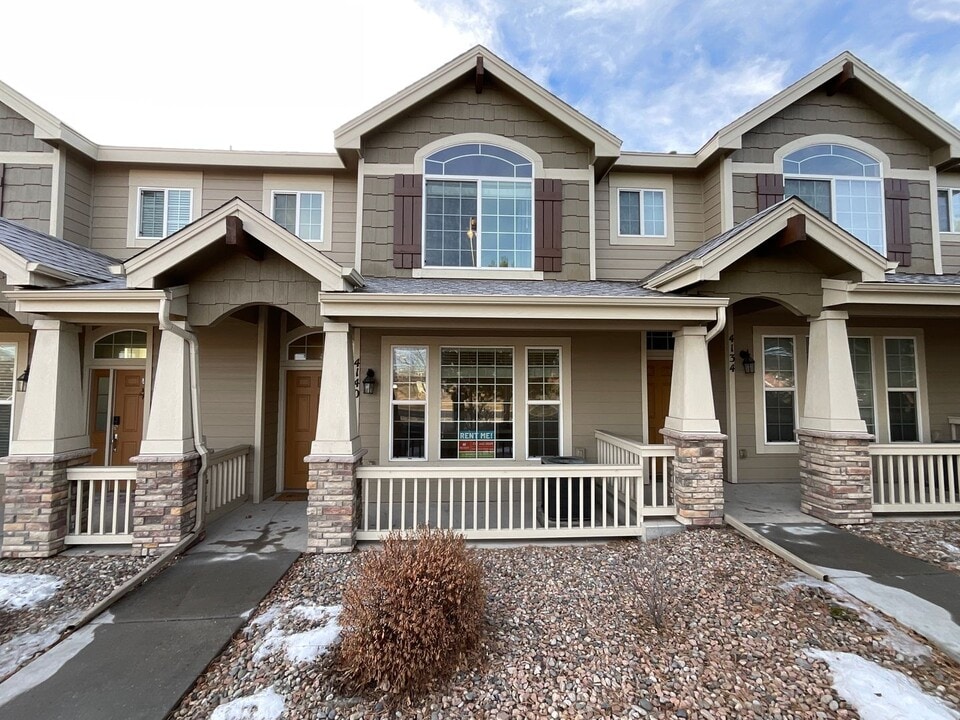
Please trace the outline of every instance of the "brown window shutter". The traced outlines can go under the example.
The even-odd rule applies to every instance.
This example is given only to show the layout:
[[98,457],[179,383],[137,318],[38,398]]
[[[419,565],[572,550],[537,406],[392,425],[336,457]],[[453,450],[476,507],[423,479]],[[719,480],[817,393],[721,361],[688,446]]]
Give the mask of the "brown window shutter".
[[422,267],[422,212],[423,176],[415,174],[399,174],[394,176],[394,267],[408,269]]
[[903,179],[885,178],[884,183],[885,213],[887,258],[897,262],[903,266],[909,266],[911,262],[911,252],[909,206],[910,196],[908,181]]
[[782,174],[774,174],[757,174],[758,212],[762,211],[777,203],[784,199],[784,179]]
[[2,217],[3,193],[4,167],[4,164],[0,163],[0,217]]
[[561,272],[562,268],[562,181],[554,179],[536,179],[534,183],[535,211],[535,236],[534,240],[535,270],[546,272]]

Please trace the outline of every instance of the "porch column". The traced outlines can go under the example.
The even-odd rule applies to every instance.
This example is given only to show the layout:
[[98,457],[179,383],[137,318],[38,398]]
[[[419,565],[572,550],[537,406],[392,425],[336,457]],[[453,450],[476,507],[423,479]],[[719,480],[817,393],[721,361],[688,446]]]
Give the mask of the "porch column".
[[305,461],[309,466],[308,482],[308,552],[351,552],[355,545],[355,533],[358,505],[358,490],[356,480],[356,469],[364,452],[360,448],[354,380],[355,373],[349,323],[325,322],[324,327],[324,348],[316,438]]
[[35,335],[28,383],[17,438],[11,443],[4,493],[3,541],[2,557],[50,557],[62,550],[67,529],[69,486],[66,469],[87,463],[94,450],[88,447],[88,438],[84,433],[84,404],[81,388],[79,328],[64,322],[52,320],[36,320],[34,324]]
[[[190,533],[196,521],[199,455],[195,450],[191,390],[191,368],[188,343],[173,331],[162,331],[149,415],[139,455],[131,459],[137,466],[137,478],[133,500],[133,553],[137,555],[154,555],[178,543]],[[186,322],[175,322],[181,329],[188,330]]]
[[674,462],[674,496],[677,509],[677,521],[689,527],[718,526],[723,524],[723,449],[726,436],[721,433],[715,410],[707,349],[706,328],[698,326],[684,327],[674,334],[675,342],[669,411],[662,434],[666,443],[675,446],[677,453]]
[[873,439],[860,415],[846,329],[847,312],[830,310],[822,312],[817,318],[810,321],[810,339],[805,400],[797,431],[801,485],[801,511],[834,524],[864,524],[872,521],[872,471],[868,448],[869,442]]

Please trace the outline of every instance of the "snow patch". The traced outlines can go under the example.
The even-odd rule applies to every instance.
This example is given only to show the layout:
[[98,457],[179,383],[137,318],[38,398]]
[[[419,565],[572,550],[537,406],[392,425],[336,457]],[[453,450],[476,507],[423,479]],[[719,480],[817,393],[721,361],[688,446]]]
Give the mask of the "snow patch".
[[55,576],[39,574],[0,574],[0,609],[11,610],[21,610],[35,606],[50,599],[62,585],[63,581]]
[[217,707],[210,716],[210,720],[277,720],[285,709],[285,703],[283,697],[276,692],[273,685],[253,695],[239,698]]
[[274,606],[253,620],[250,625],[266,625],[267,629],[260,646],[255,650],[253,661],[258,664],[268,657],[282,651],[289,662],[296,663],[313,662],[339,639],[341,629],[339,621],[342,606],[298,605],[291,609],[290,613],[310,622],[319,624],[318,626],[302,632],[290,633],[282,628],[279,621],[280,607]]
[[[90,624],[72,634],[58,645],[44,654],[12,676],[0,685],[0,707],[19,695],[32,689],[50,678],[92,641],[98,625]],[[25,661],[33,654],[44,649],[57,640],[61,629],[70,623],[62,620],[55,626],[42,632],[49,633],[46,644],[35,643],[33,653],[20,655]],[[5,669],[0,668],[0,677],[16,667],[18,662]]]
[[942,540],[937,542],[950,554],[960,558],[960,547],[947,542]]
[[863,720],[913,720],[917,718],[928,720],[960,720],[960,715],[937,698],[924,693],[916,681],[899,672],[888,669],[851,653],[809,650],[805,653],[810,658],[827,662],[833,677],[833,688],[857,710]]

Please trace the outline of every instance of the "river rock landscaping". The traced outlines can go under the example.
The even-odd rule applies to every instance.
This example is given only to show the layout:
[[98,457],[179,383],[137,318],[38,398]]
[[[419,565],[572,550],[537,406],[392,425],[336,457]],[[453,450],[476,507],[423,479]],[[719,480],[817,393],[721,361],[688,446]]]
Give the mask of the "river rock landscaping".
[[[483,566],[487,596],[486,633],[482,656],[421,698],[392,712],[376,695],[355,696],[338,681],[336,662],[339,607],[343,586],[355,574],[364,554],[303,556],[251,616],[251,620],[207,670],[170,717],[175,719],[258,720],[402,718],[642,718],[889,718],[903,706],[927,717],[960,718],[960,667],[914,635],[831,586],[798,574],[792,567],[729,530],[701,530],[646,543],[626,541],[600,545],[477,550]],[[664,612],[660,629],[650,621],[651,602]]]
[[866,525],[845,527],[845,529],[902,553],[916,557],[950,571],[960,573],[960,519],[940,520],[903,521],[899,520],[879,521]]

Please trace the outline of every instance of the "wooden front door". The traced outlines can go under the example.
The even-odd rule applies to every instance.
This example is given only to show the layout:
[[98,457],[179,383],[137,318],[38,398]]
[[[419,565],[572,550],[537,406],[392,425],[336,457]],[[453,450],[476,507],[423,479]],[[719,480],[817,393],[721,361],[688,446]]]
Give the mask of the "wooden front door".
[[664,427],[666,417],[669,411],[669,405],[672,374],[672,360],[668,359],[647,360],[647,381],[648,403],[647,413],[648,427],[648,443],[657,444],[663,443],[663,438],[659,431]]
[[286,389],[284,477],[283,488],[287,490],[306,490],[308,468],[303,458],[310,454],[311,445],[316,435],[320,393],[320,380],[321,374],[319,370],[289,370],[286,377]]
[[91,460],[92,465],[130,465],[130,458],[139,454],[143,430],[145,370],[139,369],[96,369],[92,371],[89,419],[89,434],[91,446],[97,450]]

